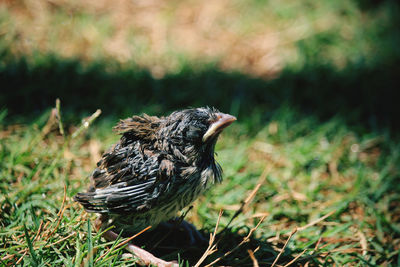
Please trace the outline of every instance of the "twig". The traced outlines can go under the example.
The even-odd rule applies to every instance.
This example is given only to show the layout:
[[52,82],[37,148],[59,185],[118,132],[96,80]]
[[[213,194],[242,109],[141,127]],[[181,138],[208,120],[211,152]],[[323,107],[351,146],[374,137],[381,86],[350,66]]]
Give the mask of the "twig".
[[213,244],[215,239],[216,233],[218,229],[219,223],[223,212],[221,208],[219,214],[215,228],[212,234],[210,234],[209,244],[206,250],[202,256],[198,261],[194,267],[199,267],[207,257],[216,251],[216,244]]
[[332,215],[332,214],[336,212],[336,210],[334,210],[325,215],[314,221],[309,223],[306,225],[302,227],[300,227],[296,230],[300,231],[305,230],[305,229],[310,227],[324,220],[328,217]]
[[271,266],[271,267],[275,266],[275,265],[284,251],[287,245],[292,237],[298,230],[298,228],[295,228],[290,234],[283,247],[276,258],[275,259]]

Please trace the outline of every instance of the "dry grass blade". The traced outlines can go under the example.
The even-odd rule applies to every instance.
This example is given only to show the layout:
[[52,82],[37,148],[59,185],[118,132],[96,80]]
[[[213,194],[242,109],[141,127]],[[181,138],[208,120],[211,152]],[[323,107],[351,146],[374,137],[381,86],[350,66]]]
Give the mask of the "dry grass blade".
[[89,117],[85,119],[82,120],[82,125],[72,134],[71,138],[73,139],[77,137],[83,130],[88,128],[93,122],[96,118],[100,116],[101,112],[100,108],[99,110],[98,108],[95,113],[94,113]]
[[199,267],[207,257],[216,251],[216,244],[214,244],[216,233],[218,229],[219,223],[223,212],[224,211],[220,210],[216,225],[214,230],[212,234],[210,235],[209,244],[206,250],[202,256],[195,265],[194,267]]
[[253,251],[249,249],[250,250],[247,250],[248,253],[253,262],[253,267],[259,267],[258,261],[257,260],[255,256],[254,255]]
[[[292,237],[297,231],[301,231],[306,229],[324,220],[335,212],[337,211],[333,210],[325,215],[313,221],[302,227],[296,228],[292,231],[280,252],[276,258],[271,266],[272,267],[276,264],[279,259],[281,255],[284,251],[288,243]],[[292,261],[285,265],[286,266],[288,266],[298,260],[307,250],[306,248],[305,250],[295,257]],[[314,252],[316,251],[321,241],[321,236],[318,241],[314,250]]]
[[307,250],[308,249],[304,249],[303,251],[292,260],[288,263],[283,266],[286,267],[290,266],[298,260]]
[[53,108],[46,123],[44,127],[42,128],[41,133],[38,137],[38,139],[33,142],[32,141],[31,147],[34,147],[37,143],[37,141],[44,138],[51,130],[53,126],[56,122],[57,118],[57,110],[54,108]]
[[206,266],[212,266],[214,265],[222,259],[229,255],[238,249],[245,243],[247,243],[250,239],[251,236],[255,230],[257,230],[260,225],[264,220],[267,217],[265,216],[263,217],[262,217],[256,226],[251,229],[246,237],[235,247],[231,250],[227,252],[222,256],[218,258]]
[[[67,236],[56,241],[56,242],[45,245],[44,248],[47,248],[62,242],[70,238],[75,235],[76,235],[76,232],[73,232]],[[18,252],[24,254],[17,260],[16,264],[19,264],[21,260],[22,260],[29,250],[29,249],[26,248]],[[5,257],[0,260],[5,260],[13,257],[16,255],[9,255]],[[43,249],[43,246],[35,246],[34,248],[35,250],[40,248],[42,247]]]
[[359,230],[357,234],[358,235],[360,239],[360,243],[361,247],[363,250],[362,254],[364,257],[367,253],[368,247],[367,240],[364,234],[364,233]]
[[53,243],[47,245],[44,247],[49,247],[57,244],[63,242],[63,241],[68,239],[73,236],[76,235],[76,232],[74,232],[65,237],[60,239]]
[[120,243],[114,247],[111,247],[106,253],[102,255],[97,259],[95,263],[96,263],[100,260],[106,256],[113,250],[125,245],[132,240],[138,236],[145,232],[151,228],[151,226],[149,226],[145,228],[131,237],[130,237],[124,241]]
[[332,215],[332,214],[336,212],[336,210],[334,210],[330,212],[314,221],[313,221],[302,227],[300,227],[296,230],[301,231],[308,228],[309,227],[310,227],[324,220],[328,217]]
[[56,116],[58,120],[59,130],[61,135],[65,138],[65,134],[63,125],[61,115],[60,103],[60,99],[58,97],[56,100],[56,112],[57,110]]
[[60,209],[57,215],[58,216],[58,220],[56,225],[52,232],[51,233],[47,235],[46,240],[54,234],[54,233],[57,229],[62,219],[64,212],[66,209],[65,205],[66,197],[66,186],[64,183],[64,195],[62,204]]
[[132,240],[133,239],[145,232],[151,228],[151,226],[149,226],[139,232],[133,236],[122,242],[115,247],[116,248],[120,247],[126,244]]
[[271,266],[271,267],[275,266],[275,265],[279,259],[280,257],[283,253],[287,245],[291,239],[292,237],[298,230],[296,227],[290,234],[283,247],[275,259]]
[[[9,254],[4,257],[0,259],[2,260],[0,261],[3,265],[1,266],[6,266],[6,264],[2,262],[5,261],[10,260],[16,257],[18,255],[14,254]],[[17,264],[12,265],[10,262],[7,266],[11,266],[10,265],[14,266]]]
[[268,166],[266,167],[265,167],[262,173],[259,178],[256,186],[250,193],[243,202],[242,202],[240,207],[231,218],[228,223],[225,227],[220,233],[220,234],[227,230],[228,228],[233,221],[238,215],[247,210],[248,205],[250,204],[256,195],[261,186],[264,182],[267,176],[271,169],[271,168],[272,167]]
[[37,239],[39,238],[43,225],[43,220],[41,220],[40,224],[34,239],[33,241],[39,240]]
[[28,250],[25,250],[23,255],[19,258],[15,264],[16,265],[20,264],[20,263],[24,257],[25,257],[28,252]]
[[1,257],[1,261],[4,261],[12,258],[16,255],[14,254],[10,254],[8,255],[7,255],[2,258]]
[[322,239],[322,237],[321,235],[317,242],[315,247],[313,253],[318,250],[319,245]]

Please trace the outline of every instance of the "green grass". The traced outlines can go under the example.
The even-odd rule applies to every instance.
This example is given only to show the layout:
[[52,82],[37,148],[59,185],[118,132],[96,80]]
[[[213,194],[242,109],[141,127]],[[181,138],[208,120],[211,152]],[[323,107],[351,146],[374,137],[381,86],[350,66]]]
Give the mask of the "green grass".
[[[206,233],[211,232],[216,222],[219,210],[223,209],[219,230],[225,226],[248,194],[261,182],[261,186],[250,205],[234,219],[228,230],[219,236],[218,251],[208,257],[206,262],[210,262],[236,246],[260,220],[261,216],[266,215],[265,220],[244,245],[220,261],[219,264],[252,265],[247,249],[256,250],[255,256],[261,265],[271,264],[291,231],[297,227],[301,227],[331,212],[328,218],[294,234],[278,263],[285,264],[305,249],[304,254],[297,260],[301,263],[351,265],[396,265],[398,258],[400,230],[399,217],[399,144],[391,140],[388,132],[380,134],[369,133],[357,134],[349,128],[338,117],[322,123],[312,116],[302,116],[297,112],[287,107],[276,111],[269,121],[254,135],[246,131],[246,121],[240,121],[222,135],[217,147],[218,159],[224,170],[224,182],[211,190],[197,201],[186,218]],[[110,265],[116,266],[135,262],[135,257],[120,256],[125,252],[110,242],[102,241],[90,222],[95,216],[86,214],[80,206],[73,202],[72,196],[87,186],[87,177],[94,166],[94,160],[117,138],[111,131],[109,119],[100,119],[75,138],[71,139],[72,132],[78,130],[74,125],[66,129],[66,139],[59,133],[57,121],[53,118],[48,120],[48,112],[29,125],[3,126],[0,150],[1,230],[0,234],[2,242],[0,252],[2,264],[8,265],[18,263],[22,265],[56,265],[77,266],[81,264]],[[188,260],[193,264],[199,259],[206,247],[187,249],[176,247],[166,258]],[[314,251],[317,241],[320,245]],[[66,198],[64,203],[64,185]]]
[[[0,265],[45,266],[108,266],[133,265],[137,259],[118,246],[125,236],[116,243],[103,240],[93,227],[95,215],[86,213],[71,198],[88,186],[88,177],[102,153],[119,138],[110,130],[119,119],[144,112],[154,115],[164,115],[176,109],[210,105],[238,117],[238,122],[227,128],[217,144],[218,160],[224,169],[224,181],[196,201],[186,217],[207,237],[212,233],[222,208],[216,252],[206,258],[205,263],[211,263],[228,252],[216,265],[254,266],[248,250],[252,250],[260,266],[269,266],[277,259],[281,248],[289,240],[277,263],[282,266],[295,259],[298,265],[400,266],[400,151],[398,90],[400,69],[399,30],[400,7],[396,1],[348,0],[332,1],[259,1],[168,1],[161,4],[157,1],[150,3],[121,1],[119,5],[110,2],[84,1],[24,1],[0,3]],[[153,252],[168,260],[179,260],[182,266],[194,265],[206,250],[206,245],[190,248],[178,244],[186,235],[178,232],[173,239],[170,234]],[[134,240],[150,249],[165,235],[157,231],[139,236]],[[82,127],[81,121],[99,109],[103,112],[88,128]],[[57,118],[53,108],[57,98],[61,98],[62,124]],[[245,243],[236,249],[264,215],[264,220]],[[259,186],[254,198],[241,209],[243,201]],[[289,238],[292,230],[300,229]],[[233,217],[233,222],[221,233]]]

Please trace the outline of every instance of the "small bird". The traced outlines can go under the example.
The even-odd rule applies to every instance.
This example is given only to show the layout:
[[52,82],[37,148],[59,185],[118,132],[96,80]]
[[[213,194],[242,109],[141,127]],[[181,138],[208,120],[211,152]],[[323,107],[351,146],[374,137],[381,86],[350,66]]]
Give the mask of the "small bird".
[[[237,119],[233,115],[221,113],[216,108],[203,107],[176,111],[166,117],[149,116],[145,114],[122,120],[114,127],[115,131],[121,135],[119,142],[106,152],[102,156],[91,176],[91,184],[87,192],[75,195],[74,200],[80,203],[87,212],[101,213],[99,225],[104,229],[113,226],[120,231],[139,231],[148,226],[154,226],[174,218],[178,211],[189,205],[202,193],[214,184],[221,182],[222,178],[222,170],[219,164],[215,161],[214,150],[218,137],[221,131]],[[144,262],[163,266],[165,262],[153,260],[151,253],[136,250],[141,248],[130,245],[133,253],[140,257],[143,252]],[[110,230],[104,236],[110,240],[115,240],[118,235]]]

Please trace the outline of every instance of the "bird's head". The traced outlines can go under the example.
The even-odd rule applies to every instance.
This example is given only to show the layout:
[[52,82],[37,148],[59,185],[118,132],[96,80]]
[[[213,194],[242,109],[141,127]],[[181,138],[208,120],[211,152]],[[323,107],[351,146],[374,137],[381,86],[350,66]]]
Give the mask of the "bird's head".
[[203,107],[183,110],[174,112],[167,117],[158,118],[153,116],[144,115],[140,116],[134,116],[125,120],[121,120],[114,129],[114,130],[123,135],[120,141],[125,145],[140,139],[145,146],[152,146],[161,151],[171,151],[175,154],[180,154],[181,158],[190,158],[190,162],[194,158],[201,158],[206,161],[213,159],[215,145],[219,135],[226,127],[236,120],[234,116],[222,113],[215,108]]
[[222,113],[214,108],[204,107],[206,108],[200,108],[188,109],[174,112],[166,118],[166,127],[161,128],[162,134],[179,147],[184,148],[182,152],[193,153],[214,153],[214,147],[219,135],[222,131],[224,129],[236,120],[234,116]]

